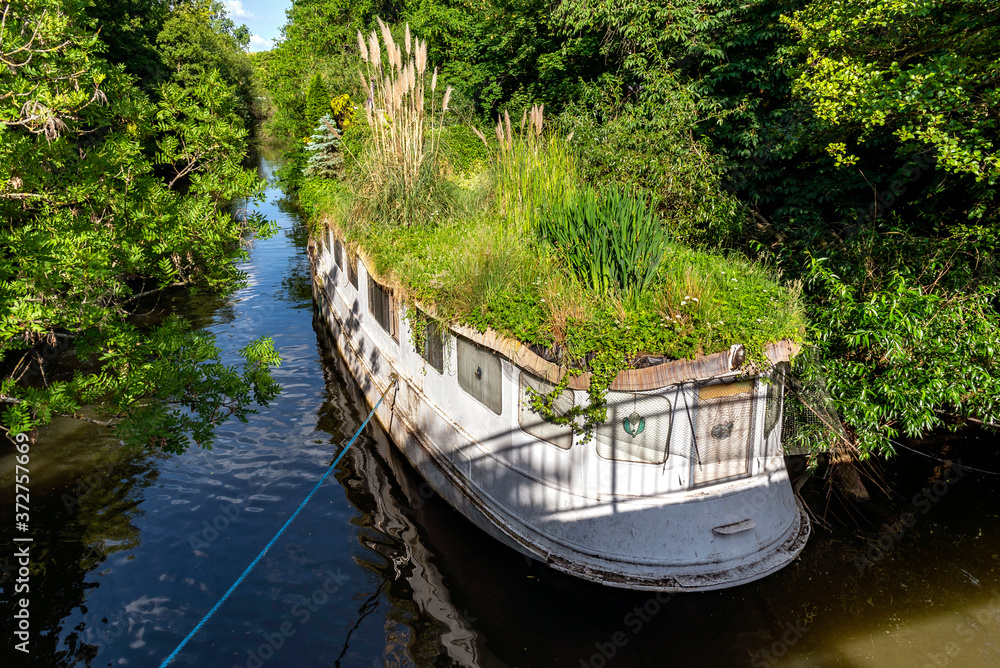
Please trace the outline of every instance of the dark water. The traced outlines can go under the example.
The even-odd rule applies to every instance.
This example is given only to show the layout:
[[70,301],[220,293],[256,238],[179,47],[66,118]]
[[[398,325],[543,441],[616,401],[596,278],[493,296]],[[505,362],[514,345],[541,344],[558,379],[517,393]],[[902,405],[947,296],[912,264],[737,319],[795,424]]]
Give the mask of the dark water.
[[[830,530],[817,527],[800,560],[758,583],[719,592],[661,597],[605,588],[549,572],[491,541],[432,494],[376,429],[369,427],[283,536],[177,658],[174,665],[223,666],[719,666],[983,666],[1000,665],[1000,478],[970,471],[956,477],[936,461],[907,453],[867,482],[891,491],[866,507],[853,506],[828,497],[823,480],[811,480],[802,491],[813,512],[826,515]],[[58,419],[31,448],[31,496],[30,655],[14,651],[13,451],[0,453],[3,556],[4,665],[156,666],[172,652],[296,509],[368,412],[334,351],[314,328],[303,227],[294,208],[273,188],[262,210],[282,227],[277,237],[257,244],[246,267],[252,284],[230,298],[175,304],[216,336],[232,364],[240,347],[261,334],[271,334],[285,361],[276,374],[285,390],[247,424],[225,424],[213,449],[171,457],[123,450],[98,426]],[[910,445],[981,468],[1000,471],[995,437],[966,433]],[[262,172],[269,177],[274,163],[262,158]]]

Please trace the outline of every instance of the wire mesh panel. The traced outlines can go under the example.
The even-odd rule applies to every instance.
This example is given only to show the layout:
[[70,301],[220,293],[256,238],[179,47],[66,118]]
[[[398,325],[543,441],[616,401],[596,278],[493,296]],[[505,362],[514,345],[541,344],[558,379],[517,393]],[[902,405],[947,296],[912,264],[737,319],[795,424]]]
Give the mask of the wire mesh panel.
[[[536,394],[549,394],[555,389],[554,385],[542,379],[521,371],[519,383],[519,409],[518,418],[521,429],[537,438],[548,442],[562,449],[569,449],[572,445],[573,439],[572,426],[556,424],[544,418],[533,409],[531,403],[531,397],[528,391],[529,386]],[[551,407],[553,412],[557,415],[563,415],[572,409],[574,403],[572,391],[564,390],[553,400]]]
[[694,468],[693,485],[699,485],[748,475],[752,432],[753,381],[746,381],[727,384],[707,385],[699,388],[696,418],[695,443],[697,458]]
[[[783,379],[785,394],[782,422],[782,446],[785,455],[807,455],[818,452],[827,452],[839,441],[849,446],[852,442],[829,391],[829,381],[820,371],[816,360],[807,353],[803,353],[805,357],[799,373],[792,375],[787,369]],[[808,371],[806,375],[800,375],[803,369]]]
[[480,347],[465,338],[457,338],[458,378],[460,387],[478,401],[498,415],[502,413],[502,369],[500,360],[493,352]]
[[607,404],[608,420],[596,429],[597,453],[603,458],[630,462],[660,464],[666,461],[669,454],[669,442],[672,417],[672,406],[667,397],[657,394],[637,394],[625,392],[607,392]]
[[783,395],[783,386],[776,370],[768,381],[765,404],[764,438],[768,438],[775,427],[778,423],[781,412],[781,406]]

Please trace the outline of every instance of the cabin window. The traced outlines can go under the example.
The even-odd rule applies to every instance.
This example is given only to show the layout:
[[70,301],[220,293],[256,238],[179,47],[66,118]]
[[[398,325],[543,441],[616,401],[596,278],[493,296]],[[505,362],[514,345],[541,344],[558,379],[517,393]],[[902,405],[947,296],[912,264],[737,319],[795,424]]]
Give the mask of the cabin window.
[[342,243],[340,239],[336,239],[334,243],[334,257],[337,267],[343,270],[343,247]]
[[359,278],[357,270],[357,257],[348,255],[347,260],[347,269],[349,282],[355,289],[359,289]]
[[707,484],[748,475],[752,433],[753,381],[703,385],[698,391],[694,447],[696,457],[693,480],[694,485]]
[[612,460],[641,463],[662,464],[669,455],[669,443],[672,418],[672,404],[666,397],[658,394],[641,394],[625,392],[608,392],[606,396],[608,420],[596,428],[597,453],[600,457]]
[[394,338],[398,340],[398,318],[390,291],[385,288],[369,277],[368,284],[368,309],[380,326]]
[[[569,449],[573,442],[572,426],[556,424],[542,417],[532,408],[531,399],[528,388],[539,394],[549,394],[556,388],[553,384],[522,371],[520,375],[519,388],[519,405],[518,418],[521,429],[535,437],[563,449]],[[552,406],[553,412],[557,415],[563,415],[573,408],[574,402],[572,390],[563,390],[554,400]]]
[[764,434],[765,438],[769,437],[780,418],[784,385],[788,366],[787,362],[779,362],[775,367],[768,381],[765,405],[765,411]]
[[423,359],[433,368],[440,373],[443,373],[444,367],[444,350],[445,332],[436,321],[431,320],[427,322],[424,335],[423,350],[419,351]]
[[458,378],[460,387],[471,396],[498,415],[502,414],[502,371],[500,359],[492,352],[464,338],[457,338]]

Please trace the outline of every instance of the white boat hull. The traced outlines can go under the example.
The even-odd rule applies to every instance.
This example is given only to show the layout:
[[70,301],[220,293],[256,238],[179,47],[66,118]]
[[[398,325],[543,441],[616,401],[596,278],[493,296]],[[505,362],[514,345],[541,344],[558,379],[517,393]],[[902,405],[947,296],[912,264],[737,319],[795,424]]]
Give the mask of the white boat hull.
[[[517,381],[524,370],[498,351],[502,380],[490,402],[468,394],[458,380],[455,344],[449,345],[442,373],[430,368],[411,344],[406,317],[399,317],[393,337],[369,312],[368,274],[363,262],[356,263],[359,291],[336,264],[332,239],[312,253],[314,298],[330,334],[370,405],[376,402],[395,374],[399,382],[377,411],[376,417],[408,460],[438,494],[481,529],[513,549],[574,576],[612,586],[657,591],[699,591],[734,586],[767,576],[791,562],[805,546],[811,526],[789,483],[780,444],[780,419],[765,432],[765,384],[745,381],[747,419],[734,427],[744,430],[748,443],[745,461],[708,463],[710,438],[699,432],[700,409],[708,417],[712,398],[701,388],[718,380],[716,376],[620,395],[669,407],[659,415],[647,414],[651,434],[662,421],[668,452],[660,463],[622,461],[577,437],[565,448],[526,433],[519,425],[519,405],[525,398]],[[734,430],[733,420],[721,420],[725,438]],[[616,416],[633,408],[625,404]]]

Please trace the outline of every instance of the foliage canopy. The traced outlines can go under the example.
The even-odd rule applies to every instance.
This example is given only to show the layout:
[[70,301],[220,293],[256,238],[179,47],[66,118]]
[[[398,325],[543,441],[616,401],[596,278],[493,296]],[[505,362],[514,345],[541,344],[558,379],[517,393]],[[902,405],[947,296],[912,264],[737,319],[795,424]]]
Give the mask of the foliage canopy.
[[[148,325],[135,314],[161,291],[183,287],[233,290],[244,278],[234,263],[245,256],[245,239],[270,233],[270,224],[256,216],[236,216],[218,203],[257,197],[263,187],[255,173],[241,167],[249,136],[243,118],[248,108],[243,89],[217,67],[223,61],[241,64],[243,75],[250,75],[249,64],[234,38],[218,32],[206,3],[182,4],[169,11],[161,5],[137,5],[162,22],[153,61],[165,64],[172,74],[144,91],[123,65],[106,59],[109,48],[80,4],[58,0],[19,0],[4,7],[0,59],[0,394],[4,428],[14,433],[33,430],[59,414],[76,415],[85,404],[98,404],[126,441],[179,452],[193,442],[209,446],[214,426],[231,415],[245,420],[254,401],[266,402],[278,390],[267,369],[279,360],[268,338],[244,347],[242,368],[223,366],[211,339],[175,317]],[[149,32],[113,31],[117,47],[133,38],[152,48]],[[218,40],[209,44],[199,42],[200,36]]]

